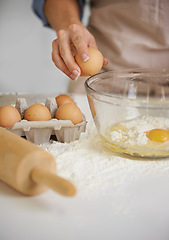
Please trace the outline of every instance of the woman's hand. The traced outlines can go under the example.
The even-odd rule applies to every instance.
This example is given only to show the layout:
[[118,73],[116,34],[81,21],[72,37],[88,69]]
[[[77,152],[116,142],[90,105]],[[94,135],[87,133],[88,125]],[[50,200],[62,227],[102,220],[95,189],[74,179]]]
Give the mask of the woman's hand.
[[[97,47],[96,42],[92,34],[80,23],[76,24],[74,23],[62,29],[57,32],[57,39],[54,40],[52,44],[52,59],[57,68],[58,68],[73,80],[75,80],[80,76],[81,72],[81,71],[74,58],[74,57],[77,51],[81,57],[83,61],[87,61],[89,58],[88,47],[98,48]],[[103,63],[103,65],[107,65],[108,61],[104,58]]]

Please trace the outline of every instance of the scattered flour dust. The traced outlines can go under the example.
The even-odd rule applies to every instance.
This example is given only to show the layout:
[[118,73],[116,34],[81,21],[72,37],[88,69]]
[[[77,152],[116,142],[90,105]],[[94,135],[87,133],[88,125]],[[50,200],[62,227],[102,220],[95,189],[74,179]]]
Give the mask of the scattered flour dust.
[[86,132],[82,134],[80,140],[69,143],[61,143],[54,141],[49,144],[44,144],[40,146],[52,154],[53,154],[56,159],[57,167],[57,174],[69,180],[74,183],[78,191],[79,196],[92,199],[98,196],[107,196],[106,190],[116,188],[120,189],[123,188],[124,183],[137,182],[140,178],[142,179],[148,176],[152,176],[169,175],[169,159],[153,160],[135,160],[116,155],[110,150],[105,147],[102,143],[97,133],[94,125],[93,120],[89,120],[87,126]]

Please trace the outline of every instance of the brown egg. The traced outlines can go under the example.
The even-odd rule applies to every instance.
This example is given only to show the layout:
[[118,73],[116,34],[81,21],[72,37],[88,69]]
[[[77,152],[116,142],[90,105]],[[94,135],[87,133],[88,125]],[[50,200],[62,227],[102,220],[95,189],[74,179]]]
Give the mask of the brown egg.
[[51,120],[51,114],[48,108],[42,104],[40,104],[36,103],[38,104],[34,104],[27,108],[24,115],[24,119],[30,121],[46,121]]
[[21,121],[21,116],[18,110],[14,107],[10,105],[5,105],[1,107],[0,108],[0,125],[1,127],[10,128],[16,123]]
[[99,72],[103,65],[103,57],[101,53],[98,49],[94,48],[88,48],[89,52],[89,60],[85,62],[81,59],[78,53],[75,55],[75,59],[81,70],[81,76],[90,76],[95,74]]
[[78,106],[73,103],[66,103],[62,105],[57,109],[55,116],[56,119],[61,120],[71,120],[74,125],[75,125],[82,122],[82,113]]
[[58,95],[55,99],[56,99],[56,101],[58,108],[63,104],[68,103],[74,103],[74,100],[69,96],[64,94],[60,94],[62,95]]

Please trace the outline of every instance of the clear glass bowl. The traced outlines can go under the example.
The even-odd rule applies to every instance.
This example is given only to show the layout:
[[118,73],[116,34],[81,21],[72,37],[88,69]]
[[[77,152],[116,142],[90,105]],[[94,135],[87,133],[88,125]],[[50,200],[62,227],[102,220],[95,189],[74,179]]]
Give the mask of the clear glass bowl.
[[165,157],[169,156],[169,69],[127,69],[125,70],[121,70],[109,71],[97,74],[88,78],[85,83],[85,89],[87,94],[88,100],[93,118],[99,134],[104,144],[115,152],[128,154],[135,156],[153,158]]

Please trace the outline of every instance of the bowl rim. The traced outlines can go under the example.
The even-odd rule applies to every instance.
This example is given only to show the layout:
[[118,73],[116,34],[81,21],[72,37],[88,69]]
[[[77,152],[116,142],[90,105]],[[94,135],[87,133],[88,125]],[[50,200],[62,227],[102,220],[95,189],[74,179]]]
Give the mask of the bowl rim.
[[[95,77],[105,74],[113,73],[124,74],[131,74],[135,73],[142,74],[151,74],[151,73],[159,75],[159,74],[161,75],[162,74],[168,76],[168,83],[169,81],[169,68],[121,68],[123,69],[118,69],[103,71],[93,75],[87,78],[85,82],[84,81],[84,85],[86,92],[89,92],[95,94],[93,95],[101,96],[105,96],[111,99],[111,98],[122,99],[126,99],[129,101],[133,101],[134,99],[126,97],[125,98],[119,95],[115,95],[107,93],[104,93],[93,88],[90,84],[95,81],[96,81]],[[139,102],[146,102],[148,101],[142,100],[136,100]],[[160,102],[162,102],[161,100]],[[155,104],[154,102],[153,104]]]

